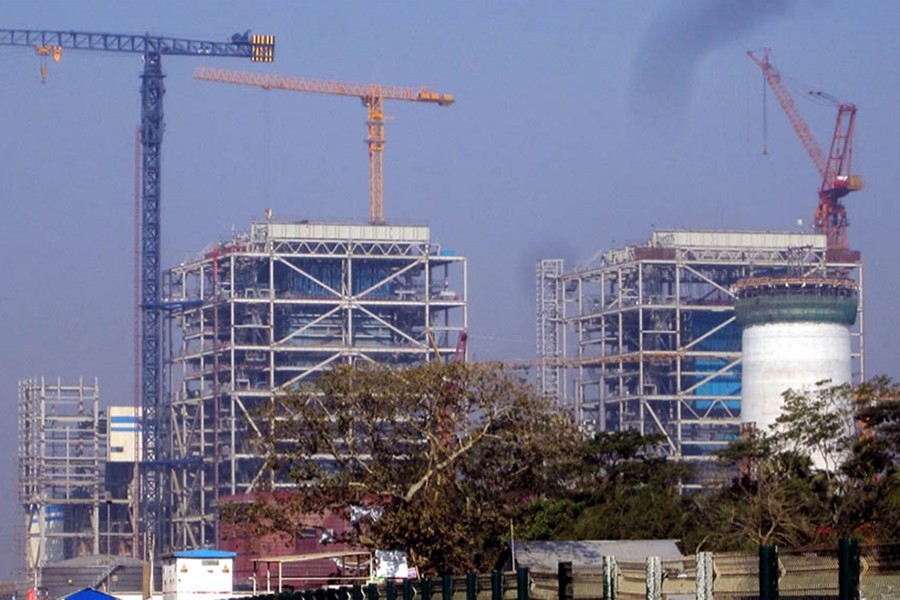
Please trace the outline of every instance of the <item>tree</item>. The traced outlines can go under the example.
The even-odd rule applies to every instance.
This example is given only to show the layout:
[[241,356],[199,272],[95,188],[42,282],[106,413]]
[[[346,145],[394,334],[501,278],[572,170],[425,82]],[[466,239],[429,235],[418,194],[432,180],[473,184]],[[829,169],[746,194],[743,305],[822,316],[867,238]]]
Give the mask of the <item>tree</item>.
[[562,537],[566,539],[587,540],[668,539],[679,538],[683,535],[685,514],[682,501],[675,487],[663,488],[652,486],[630,486],[619,484],[610,490],[608,495],[586,507],[575,520],[562,529]]
[[720,462],[738,473],[732,481],[707,498],[699,498],[692,525],[684,542],[685,548],[690,550],[751,551],[760,545],[774,545],[790,548],[811,544],[820,528],[831,524],[822,486],[813,478],[812,463],[807,455],[781,447],[777,438],[764,432],[755,431],[744,438],[731,443],[719,455]]
[[631,430],[598,433],[583,446],[584,453],[579,459],[572,486],[566,489],[563,498],[536,500],[518,510],[515,515],[518,534],[524,539],[641,539],[682,537],[687,501],[678,494],[678,486],[691,475],[691,469],[684,463],[669,460],[663,449],[664,437],[655,435],[646,436]]
[[851,454],[842,466],[842,471],[851,482],[843,507],[844,518],[852,522],[870,538],[893,542],[900,538],[900,455],[900,385],[894,384],[888,377],[877,377],[856,387],[853,392],[856,409],[856,416],[861,428],[861,433],[853,445]]
[[771,428],[777,443],[783,448],[811,456],[821,467],[820,471],[831,483],[838,472],[840,464],[845,460],[856,436],[852,386],[848,384],[833,386],[827,381],[821,381],[814,388],[797,391],[790,389],[784,392],[782,411]]
[[512,507],[525,499],[551,494],[565,486],[583,439],[567,416],[540,398],[531,387],[514,379],[497,365],[432,363],[395,371],[379,365],[342,366],[323,374],[310,389],[296,391],[279,398],[280,408],[269,416],[275,433],[266,440],[266,452],[273,470],[295,482],[300,492],[295,503],[269,502],[247,509],[236,508],[228,517],[233,520],[248,519],[259,526],[287,527],[303,515],[327,510],[349,517],[351,505],[373,507],[381,511],[380,517],[357,528],[354,540],[373,549],[400,549],[409,551],[412,562],[427,574],[492,569],[502,549]]
[[887,458],[893,461],[900,459],[900,385],[892,383],[889,377],[880,376],[856,387],[853,391],[853,397],[856,409],[856,416],[864,431],[863,437],[870,439],[876,437],[883,440],[888,450]]
[[586,447],[584,466],[587,474],[593,482],[592,493],[596,496],[602,497],[609,491],[622,485],[633,487],[674,488],[692,475],[692,470],[686,463],[670,461],[664,449],[666,438],[662,435],[644,435],[634,429],[625,431],[600,432],[593,436]]
[[900,474],[897,463],[900,452],[900,390],[886,378],[878,378],[857,386],[828,386],[823,382],[811,391],[786,391],[783,411],[768,432],[758,431],[743,439],[735,441],[719,454],[720,459],[738,472],[737,477],[710,497],[701,500],[697,526],[691,535],[692,543],[704,543],[716,550],[749,549],[758,544],[773,544],[785,547],[794,547],[817,543],[830,543],[840,536],[852,535],[870,540],[895,540],[900,531]]

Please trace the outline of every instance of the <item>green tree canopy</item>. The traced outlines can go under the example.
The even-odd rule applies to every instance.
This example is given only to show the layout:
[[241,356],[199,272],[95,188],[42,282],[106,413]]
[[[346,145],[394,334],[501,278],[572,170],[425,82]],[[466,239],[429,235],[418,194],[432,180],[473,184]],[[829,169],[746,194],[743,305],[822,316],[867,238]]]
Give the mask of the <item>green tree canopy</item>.
[[227,517],[235,521],[245,517],[254,523],[285,528],[300,515],[328,510],[349,518],[350,506],[376,507],[382,515],[357,529],[354,540],[371,548],[408,550],[414,564],[427,574],[492,569],[503,547],[511,509],[526,499],[551,495],[570,484],[568,478],[581,454],[582,438],[567,416],[541,399],[531,387],[520,382],[494,364],[434,363],[396,371],[380,365],[343,366],[323,374],[310,389],[296,391],[279,398],[280,407],[271,415],[273,434],[265,441],[272,469],[296,483],[298,503],[270,502],[255,506],[263,511],[265,519],[237,508]]
[[516,522],[519,534],[525,539],[634,539],[679,538],[682,534],[689,502],[679,494],[679,487],[693,472],[687,464],[669,459],[664,449],[665,437],[653,435],[645,436],[635,430],[599,432],[582,446],[583,454],[578,460],[577,477],[561,498],[534,500],[516,512]]
[[785,547],[796,547],[833,542],[837,537],[851,535],[873,541],[895,541],[900,533],[900,476],[897,463],[900,452],[900,389],[884,377],[856,386],[830,386],[825,381],[812,390],[786,392],[783,411],[770,431],[757,431],[731,444],[719,454],[721,461],[737,473],[730,483],[700,500],[685,546],[702,546],[718,550],[750,550],[759,544],[773,544]]

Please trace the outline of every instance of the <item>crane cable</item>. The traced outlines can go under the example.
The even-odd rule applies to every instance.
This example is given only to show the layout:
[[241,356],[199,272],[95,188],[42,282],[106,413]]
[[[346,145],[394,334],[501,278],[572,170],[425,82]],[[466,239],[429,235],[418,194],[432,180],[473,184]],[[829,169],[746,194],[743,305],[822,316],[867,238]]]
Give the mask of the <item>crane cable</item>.
[[[816,104],[823,105],[839,105],[841,101],[837,98],[828,93],[816,90],[804,82],[789,76],[778,70],[770,64],[770,67],[786,86],[794,91],[794,96],[798,98],[804,98]],[[762,71],[762,137],[763,143],[762,154],[768,156],[768,84],[765,71]]]
[[765,72],[762,72],[762,83],[763,105],[763,123],[762,127],[763,147],[762,155],[768,156],[768,121],[767,98],[767,81]]

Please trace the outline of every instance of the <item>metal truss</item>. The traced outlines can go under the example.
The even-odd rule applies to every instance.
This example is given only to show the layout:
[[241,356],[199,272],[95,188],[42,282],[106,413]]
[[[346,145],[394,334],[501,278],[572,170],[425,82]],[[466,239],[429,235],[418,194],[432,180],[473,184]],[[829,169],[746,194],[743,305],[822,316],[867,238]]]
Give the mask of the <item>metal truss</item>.
[[467,283],[466,260],[431,243],[428,228],[260,222],[252,224],[250,235],[239,236],[168,272],[169,298],[180,306],[170,314],[174,350],[169,361],[173,381],[168,412],[170,432],[168,478],[169,543],[173,548],[199,547],[218,542],[218,499],[291,485],[276,479],[265,468],[258,442],[271,427],[261,411],[277,402],[277,395],[299,387],[333,365],[367,361],[403,366],[436,359],[436,351],[446,361],[456,353],[458,337],[467,327]]
[[[739,434],[740,415],[741,330],[734,317],[734,284],[747,277],[824,276],[836,274],[858,280],[862,289],[862,265],[857,252],[828,252],[823,235],[708,232],[657,231],[646,245],[613,250],[602,255],[596,265],[577,269],[560,277],[566,295],[560,297],[560,306],[543,314],[562,314],[568,336],[563,357],[556,362],[567,370],[562,376],[571,381],[571,395],[565,401],[585,428],[604,431],[631,429],[663,436],[673,457],[702,460]],[[852,336],[855,380],[864,378],[862,294],[860,290],[860,312]]]
[[563,325],[563,311],[565,307],[563,300],[562,277],[564,269],[564,261],[559,259],[543,259],[537,263],[537,346],[538,368],[538,388],[543,396],[558,403],[566,395],[561,386],[565,380],[561,375],[562,367],[558,360],[563,356],[565,329]]
[[[49,563],[87,554],[100,554],[102,532],[100,505],[103,501],[102,493],[106,448],[105,427],[101,427],[102,416],[99,407],[99,388],[96,380],[91,384],[79,380],[73,384],[64,384],[60,381],[46,381],[42,378],[21,381],[19,385],[18,431],[19,501],[26,514],[25,561],[29,579],[40,583],[41,568]],[[107,518],[106,533],[110,529]]]

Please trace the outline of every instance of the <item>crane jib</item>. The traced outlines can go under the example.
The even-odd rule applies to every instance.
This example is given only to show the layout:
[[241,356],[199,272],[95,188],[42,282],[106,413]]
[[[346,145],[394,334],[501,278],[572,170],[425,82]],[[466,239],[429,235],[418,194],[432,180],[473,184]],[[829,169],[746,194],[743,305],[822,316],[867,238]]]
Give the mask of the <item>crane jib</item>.
[[272,62],[274,58],[274,36],[244,33],[232,36],[231,40],[219,42],[146,35],[131,35],[66,31],[20,30],[5,30],[0,30],[0,45],[9,46],[57,46],[68,49],[111,51],[130,53],[156,53],[166,55],[181,55],[247,57],[257,62]]

